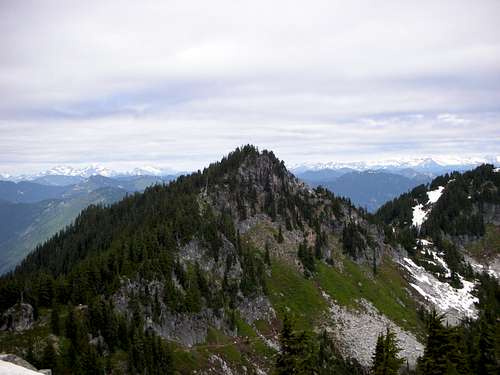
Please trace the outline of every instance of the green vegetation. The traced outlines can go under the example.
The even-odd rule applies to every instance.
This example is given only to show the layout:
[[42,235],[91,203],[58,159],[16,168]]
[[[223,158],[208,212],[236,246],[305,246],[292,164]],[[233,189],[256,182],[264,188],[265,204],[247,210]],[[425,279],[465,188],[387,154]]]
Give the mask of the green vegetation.
[[400,358],[398,355],[401,350],[397,345],[397,341],[395,333],[388,328],[387,329],[386,334],[378,337],[374,355],[373,356],[373,362],[372,371],[373,375],[397,375],[405,359]]
[[[51,365],[55,374],[106,373],[187,373],[212,366],[215,353],[238,370],[252,363],[258,363],[269,369],[276,356],[278,373],[317,373],[355,374],[362,372],[356,362],[344,361],[327,334],[317,335],[312,332],[324,318],[329,306],[321,291],[326,292],[341,305],[360,309],[358,302],[362,297],[400,326],[419,335],[423,334],[423,324],[419,319],[414,302],[406,292],[407,285],[395,264],[388,259],[376,266],[377,243],[371,238],[369,225],[382,219],[355,210],[349,202],[335,197],[319,187],[314,194],[307,189],[298,189],[282,163],[270,152],[260,152],[253,146],[244,146],[219,162],[189,176],[182,176],[168,185],[149,187],[144,194],[135,194],[110,207],[92,206],[82,212],[74,223],[39,247],[13,272],[0,278],[0,314],[21,299],[31,304],[39,315],[35,328],[23,334],[7,333],[0,335],[0,348],[20,353],[14,346],[37,340],[43,344],[25,354],[34,364]],[[188,350],[167,342],[153,333],[148,320],[159,325],[166,309],[168,313],[187,314],[196,318],[209,311],[224,319],[225,329],[208,328],[207,341]],[[239,314],[236,307],[245,300],[267,295],[281,320],[287,316],[280,339],[284,349],[279,355],[265,344],[260,334],[275,334],[280,321],[258,321],[249,326]],[[473,338],[470,347],[487,351],[486,357],[477,363],[491,359],[491,336],[474,334],[487,331],[498,315],[497,292],[491,281],[484,279],[479,294],[485,317],[481,326],[462,327],[461,335]],[[456,249],[436,236],[435,243],[445,250],[445,257],[451,268],[460,266]],[[390,242],[406,238],[405,245],[412,247],[417,232],[407,226],[386,240]],[[241,220],[268,215],[247,232]],[[125,293],[126,307],[117,308],[113,304],[118,291]],[[383,221],[399,210],[406,212],[397,201]],[[359,265],[351,259],[373,259],[373,264]],[[304,239],[298,249],[292,241],[300,232]],[[426,190],[415,192],[418,199],[426,199]],[[192,248],[200,252],[200,257],[191,257]],[[342,267],[335,268],[325,263],[342,263]],[[305,272],[301,273],[297,261],[302,262]],[[128,278],[130,287],[120,289]],[[226,335],[226,327],[237,336]],[[416,198],[410,193],[407,203]],[[338,237],[343,227],[341,245]],[[315,237],[314,246],[307,241]],[[496,197],[482,196],[485,201]]]
[[296,321],[297,326],[301,329],[311,329],[316,319],[320,317],[322,313],[327,307],[325,302],[313,280],[305,279],[303,275],[292,266],[279,259],[272,259],[272,274],[267,283],[269,292],[268,295],[272,303],[280,318],[288,314]]
[[402,277],[395,264],[386,258],[378,269],[376,276],[372,276],[370,268],[358,265],[351,260],[346,258],[343,262],[343,272],[324,264],[318,264],[318,270],[317,281],[326,292],[341,305],[353,307],[359,307],[356,300],[363,298],[369,301],[382,313],[402,327],[418,334],[422,332],[423,326],[417,315],[415,303],[405,290],[406,282]]
[[336,347],[325,332],[319,335],[317,335],[309,331],[297,330],[288,315],[285,315],[282,329],[280,335],[280,345],[282,349],[276,358],[275,370],[274,375],[287,375],[291,374],[300,375],[308,375],[312,374],[325,375],[329,374],[350,375],[364,374],[365,372],[361,366],[354,360],[347,360],[343,358]]
[[493,255],[500,253],[500,227],[489,224],[486,228],[484,237],[477,241],[467,246],[467,249],[473,257],[481,258],[485,257],[487,258]]

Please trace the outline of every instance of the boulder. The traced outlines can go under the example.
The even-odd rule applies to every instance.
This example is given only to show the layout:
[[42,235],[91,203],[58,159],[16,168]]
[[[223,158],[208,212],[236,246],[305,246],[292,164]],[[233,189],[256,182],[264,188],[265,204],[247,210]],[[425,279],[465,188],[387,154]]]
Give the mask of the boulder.
[[9,309],[4,312],[0,318],[0,330],[7,331],[13,331],[20,332],[32,328],[34,323],[34,311],[33,307],[29,304],[25,303],[19,303],[9,308]]

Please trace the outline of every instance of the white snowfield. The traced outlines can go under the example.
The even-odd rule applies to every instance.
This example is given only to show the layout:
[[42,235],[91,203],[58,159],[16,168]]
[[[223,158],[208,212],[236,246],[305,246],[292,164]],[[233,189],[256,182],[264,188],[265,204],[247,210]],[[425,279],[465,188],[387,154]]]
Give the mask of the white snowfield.
[[[456,289],[447,283],[439,281],[436,277],[422,267],[418,266],[411,258],[403,258],[401,265],[408,271],[412,278],[410,284],[422,297],[433,305],[437,309],[439,313],[445,313],[447,318],[450,323],[456,323],[462,318],[468,317],[473,318],[477,318],[477,310],[474,304],[478,302],[478,298],[473,295],[474,283],[468,281],[459,275],[459,277],[463,285],[462,289]],[[439,256],[438,263],[445,262]],[[445,266],[448,274],[449,269]]]
[[419,204],[414,207],[413,208],[413,212],[412,225],[416,227],[420,228],[423,223],[427,217],[428,211],[425,210],[423,204]]
[[420,228],[426,219],[432,208],[428,206],[434,204],[435,204],[441,196],[444,190],[444,186],[439,186],[437,189],[427,192],[428,199],[428,203],[424,206],[423,204],[418,204],[413,207],[413,212],[412,225],[418,228]]
[[6,361],[0,360],[0,374],[3,375],[39,375],[42,373],[35,371],[31,370],[21,366]]
[[432,204],[436,203],[441,196],[443,192],[444,188],[443,186],[439,186],[438,188],[432,191],[427,192],[429,203],[433,203]]

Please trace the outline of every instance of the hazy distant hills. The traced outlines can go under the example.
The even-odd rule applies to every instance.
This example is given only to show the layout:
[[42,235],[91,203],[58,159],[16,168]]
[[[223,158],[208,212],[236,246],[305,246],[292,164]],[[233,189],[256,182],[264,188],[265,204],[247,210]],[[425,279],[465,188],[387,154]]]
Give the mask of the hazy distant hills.
[[9,181],[0,181],[0,199],[10,202],[17,203],[31,203],[40,201],[46,199],[53,199],[61,197],[67,189],[65,187],[57,186],[48,186],[26,181],[22,181],[17,183]]
[[82,210],[92,204],[111,204],[123,198],[126,194],[144,190],[148,186],[169,181],[174,176],[125,176],[114,178],[97,175],[92,175],[87,178],[80,176],[46,175],[31,181],[14,182],[10,181],[0,181],[0,274],[9,270],[14,266],[36,246],[72,222]]

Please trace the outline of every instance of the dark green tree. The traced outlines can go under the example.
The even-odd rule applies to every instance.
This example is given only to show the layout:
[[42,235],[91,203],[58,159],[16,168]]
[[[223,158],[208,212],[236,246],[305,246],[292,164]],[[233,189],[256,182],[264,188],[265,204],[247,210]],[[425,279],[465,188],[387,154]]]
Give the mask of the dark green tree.
[[378,336],[375,352],[373,356],[373,362],[372,373],[375,375],[397,375],[404,362],[404,359],[398,357],[398,353],[402,350],[397,345],[396,336],[394,332],[387,328],[386,334]]

